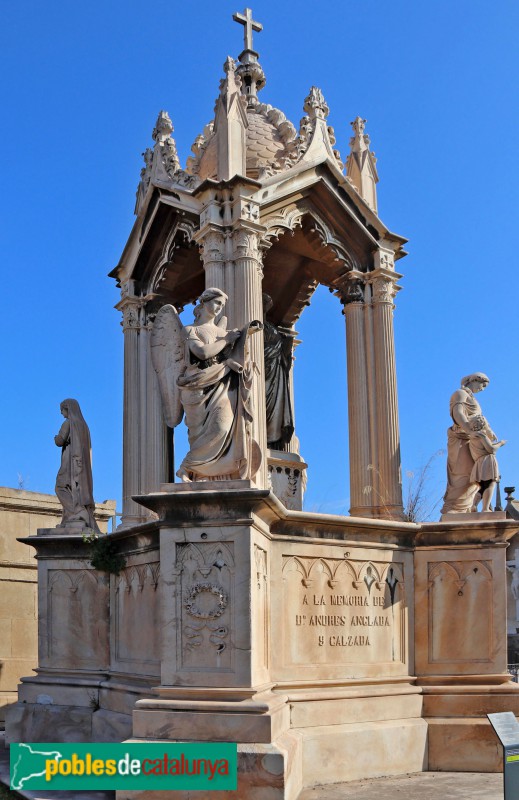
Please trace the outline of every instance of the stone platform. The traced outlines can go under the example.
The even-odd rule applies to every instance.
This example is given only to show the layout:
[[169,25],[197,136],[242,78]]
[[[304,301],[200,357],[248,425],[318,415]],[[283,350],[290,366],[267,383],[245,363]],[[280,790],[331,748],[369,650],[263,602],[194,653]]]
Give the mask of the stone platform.
[[[6,741],[229,741],[238,743],[238,797],[248,800],[296,800],[302,791],[316,786],[427,771],[500,771],[500,749],[485,714],[519,710],[519,689],[507,673],[505,569],[507,540],[518,531],[517,523],[504,520],[419,524],[288,511],[271,492],[238,484],[224,493],[210,484],[202,489],[187,485],[139,498],[159,519],[111,535],[127,566],[117,577],[91,568],[87,545],[77,535],[46,535],[24,540],[38,550],[40,605],[40,645],[38,675],[23,679],[18,702],[9,710]],[[156,800],[156,792],[117,792],[117,800]]]

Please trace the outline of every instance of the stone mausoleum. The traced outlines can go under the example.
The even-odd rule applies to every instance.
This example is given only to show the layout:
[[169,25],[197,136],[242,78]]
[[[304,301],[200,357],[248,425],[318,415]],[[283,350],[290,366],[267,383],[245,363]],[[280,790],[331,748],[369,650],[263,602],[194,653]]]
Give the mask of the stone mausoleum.
[[[194,142],[186,167],[182,169],[168,113],[160,111],[137,191],[136,220],[113,278],[120,284],[124,339],[123,521],[112,537],[127,564],[118,575],[94,570],[81,535],[46,529],[25,541],[37,550],[39,591],[39,666],[36,675],[23,680],[6,728],[9,741],[66,741],[179,740],[238,742],[238,798],[296,798],[304,786],[426,770],[499,771],[501,752],[485,713],[519,709],[519,692],[507,673],[505,548],[519,525],[499,514],[451,515],[448,521],[418,525],[403,520],[393,314],[405,239],[389,230],[377,214],[377,167],[362,117],[355,117],[346,164],[340,158],[322,90],[312,86],[303,102],[303,116],[297,130],[281,111],[263,101],[265,76],[251,36],[262,29],[248,9],[234,17],[244,28],[244,48],[237,60],[226,59],[213,118]],[[351,512],[344,518],[302,510],[307,465],[298,450],[297,399],[291,369],[296,323],[320,283],[334,292],[346,328]],[[189,431],[189,451],[181,463],[175,456],[175,429],[184,417]],[[118,791],[117,799],[159,797],[157,793]],[[179,313],[195,301],[194,318],[184,325]]]

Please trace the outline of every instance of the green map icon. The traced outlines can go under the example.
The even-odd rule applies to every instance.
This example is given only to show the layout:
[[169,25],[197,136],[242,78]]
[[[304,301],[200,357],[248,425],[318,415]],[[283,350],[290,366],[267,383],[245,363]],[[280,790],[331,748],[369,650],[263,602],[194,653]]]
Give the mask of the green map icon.
[[11,788],[15,790],[22,790],[27,782],[36,777],[41,777],[45,775],[45,766],[48,759],[52,759],[57,761],[62,757],[62,753],[57,751],[50,751],[36,750],[30,745],[21,743],[17,745],[18,757],[12,768],[11,775]]

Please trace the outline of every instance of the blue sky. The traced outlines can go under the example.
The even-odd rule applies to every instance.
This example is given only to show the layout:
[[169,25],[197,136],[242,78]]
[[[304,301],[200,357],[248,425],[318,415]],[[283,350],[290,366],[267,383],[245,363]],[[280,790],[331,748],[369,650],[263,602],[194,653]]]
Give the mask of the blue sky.
[[[183,164],[197,135],[211,118],[225,57],[242,51],[242,28],[232,21],[232,12],[244,10],[233,2],[91,2],[87,5],[56,1],[3,3],[0,57],[3,78],[1,138],[4,156],[0,243],[4,281],[3,312],[0,316],[3,388],[0,398],[0,485],[17,487],[20,479],[27,490],[52,492],[60,455],[52,440],[60,425],[59,401],[70,396],[78,398],[93,435],[95,499],[121,498],[122,337],[115,284],[106,275],[117,262],[133,222],[133,207],[142,159],[159,109],[168,109],[175,127],[174,135]],[[509,442],[498,454],[504,485],[519,483],[519,443],[517,347],[516,234],[518,215],[518,4],[509,0],[440,0],[427,4],[406,0],[366,0],[362,4],[293,2],[281,4],[260,0],[252,10],[265,29],[254,38],[268,80],[260,99],[280,108],[297,127],[310,85],[323,89],[341,153],[347,156],[351,119],[363,115],[379,162],[379,214],[389,228],[409,239],[409,256],[397,264],[404,277],[394,313],[404,473],[418,469],[446,443],[449,398],[463,375],[478,369],[492,378],[480,402],[495,432]],[[297,427],[303,453],[310,465],[307,508],[344,514],[348,508],[347,431],[344,324],[338,301],[322,289],[299,323],[301,343],[295,367]],[[444,490],[445,455],[435,458],[430,493],[435,500]]]

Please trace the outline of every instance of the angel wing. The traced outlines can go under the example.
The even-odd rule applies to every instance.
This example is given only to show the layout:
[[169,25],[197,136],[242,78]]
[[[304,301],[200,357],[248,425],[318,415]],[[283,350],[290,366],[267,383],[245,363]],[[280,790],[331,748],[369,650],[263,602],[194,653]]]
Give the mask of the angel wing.
[[158,378],[165,421],[169,427],[174,428],[180,423],[183,413],[177,379],[185,371],[185,344],[186,336],[184,327],[175,308],[171,305],[163,305],[156,315],[151,334],[151,359]]

